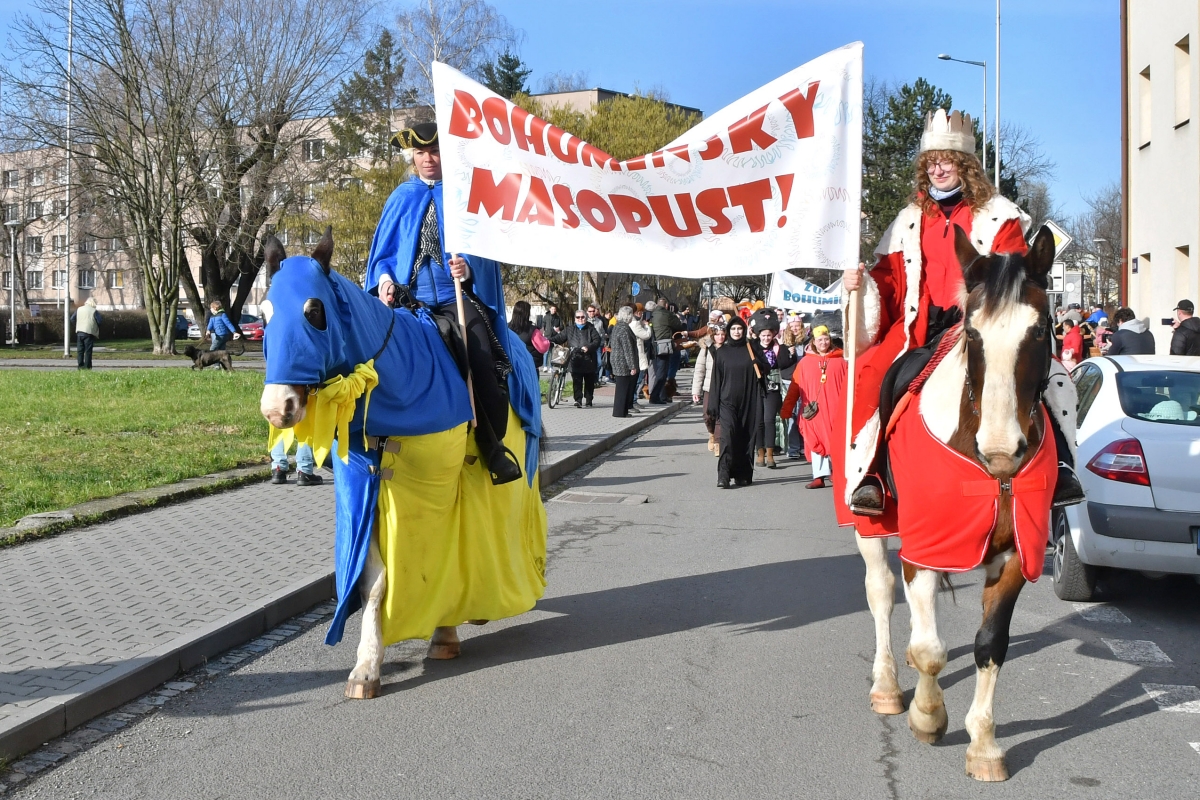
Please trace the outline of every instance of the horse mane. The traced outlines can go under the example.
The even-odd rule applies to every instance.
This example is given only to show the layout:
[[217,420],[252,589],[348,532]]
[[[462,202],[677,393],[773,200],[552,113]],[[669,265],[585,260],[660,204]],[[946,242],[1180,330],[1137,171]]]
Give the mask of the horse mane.
[[987,315],[994,315],[999,309],[1021,302],[1025,285],[1029,280],[1025,265],[1025,257],[1010,253],[1000,253],[990,256],[989,267],[984,274],[981,284],[982,308]]

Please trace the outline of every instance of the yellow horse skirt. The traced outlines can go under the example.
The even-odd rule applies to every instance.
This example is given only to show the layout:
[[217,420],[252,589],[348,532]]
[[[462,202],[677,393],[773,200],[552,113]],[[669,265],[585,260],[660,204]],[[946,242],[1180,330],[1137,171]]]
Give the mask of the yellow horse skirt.
[[[498,486],[493,485],[466,424],[450,430],[426,435],[389,438],[389,443],[400,442],[399,451],[382,453],[380,489],[374,533],[386,571],[387,586],[381,612],[384,645],[410,639],[429,639],[436,627],[458,625],[470,620],[499,620],[529,611],[544,592],[547,520],[536,474],[531,486],[526,478]],[[510,408],[508,431],[503,443],[521,459],[526,447],[520,420]]]

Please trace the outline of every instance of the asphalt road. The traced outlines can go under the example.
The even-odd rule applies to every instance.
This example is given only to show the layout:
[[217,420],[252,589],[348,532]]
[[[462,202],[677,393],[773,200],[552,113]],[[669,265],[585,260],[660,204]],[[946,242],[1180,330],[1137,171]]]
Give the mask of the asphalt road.
[[[1200,587],[1190,580],[1131,577],[1107,585],[1112,610],[1081,612],[1054,597],[1048,578],[1026,588],[1014,616],[1012,645],[997,692],[998,735],[1013,775],[1006,784],[979,785],[964,775],[965,716],[975,684],[971,645],[979,619],[980,573],[955,576],[956,597],[945,596],[939,613],[952,660],[943,674],[951,728],[940,745],[922,745],[908,732],[905,717],[877,717],[867,699],[873,635],[862,587],[863,566],[849,534],[834,527],[828,491],[806,491],[809,467],[791,461],[747,489],[716,490],[715,460],[703,447],[698,413],[691,409],[640,436],[576,482],[579,489],[649,495],[647,505],[550,504],[551,550],[547,596],[531,614],[481,627],[464,626],[463,657],[452,662],[423,662],[424,643],[405,643],[388,649],[382,698],[368,702],[343,700],[342,685],[355,660],[357,617],[339,647],[327,648],[317,627],[198,688],[11,792],[20,798],[889,798],[1067,798],[1194,797],[1200,782],[1200,724],[1200,702],[1163,711],[1142,685],[1200,686]],[[1129,663],[1116,657],[1128,641],[1153,642],[1169,662]],[[901,597],[894,620],[894,647],[902,654],[909,618]],[[915,672],[902,666],[901,682],[911,696]],[[1131,648],[1143,658],[1160,657],[1144,644]]]

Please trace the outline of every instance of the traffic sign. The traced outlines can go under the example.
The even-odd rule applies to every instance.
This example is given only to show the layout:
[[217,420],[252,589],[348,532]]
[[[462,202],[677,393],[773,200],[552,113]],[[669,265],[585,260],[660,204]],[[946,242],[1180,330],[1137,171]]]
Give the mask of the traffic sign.
[[1054,238],[1055,246],[1055,261],[1064,251],[1072,242],[1073,238],[1055,222],[1051,220],[1046,220],[1045,226],[1049,228]]
[[637,281],[633,281],[631,289],[631,295],[637,297],[640,293],[641,286]]

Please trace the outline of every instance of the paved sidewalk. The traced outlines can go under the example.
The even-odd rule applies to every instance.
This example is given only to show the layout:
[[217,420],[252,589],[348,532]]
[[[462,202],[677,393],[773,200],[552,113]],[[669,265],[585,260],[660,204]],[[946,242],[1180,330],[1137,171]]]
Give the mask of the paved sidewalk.
[[[144,368],[192,368],[192,362],[184,356],[176,358],[132,359],[104,358],[93,358],[93,370]],[[77,369],[77,361],[73,358],[0,358],[0,369],[23,369],[39,371]],[[265,370],[265,362],[259,352],[232,357],[234,369]]]
[[[197,499],[0,550],[0,734],[0,758],[13,757],[126,702],[224,650],[241,644],[332,595],[333,486],[330,472],[321,487],[278,486],[262,483]],[[549,443],[543,466],[543,487],[637,431],[681,406],[653,407],[625,420],[611,417],[611,389],[598,391],[594,409],[544,409]]]

